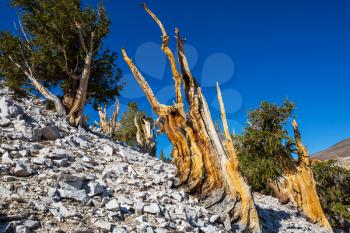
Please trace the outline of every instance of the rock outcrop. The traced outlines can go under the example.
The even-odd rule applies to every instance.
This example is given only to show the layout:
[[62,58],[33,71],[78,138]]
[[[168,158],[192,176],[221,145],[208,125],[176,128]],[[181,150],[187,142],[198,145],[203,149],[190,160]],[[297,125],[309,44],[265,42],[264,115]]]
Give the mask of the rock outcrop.
[[[31,97],[15,101],[9,91],[0,84],[0,192],[0,232],[112,232],[116,233],[137,232],[226,232],[219,213],[213,213],[208,210],[193,196],[186,195],[183,190],[170,188],[175,181],[175,166],[169,163],[165,163],[107,138],[94,128],[88,131],[71,127],[68,123],[56,116],[54,112],[45,110],[43,100]],[[255,204],[265,232],[327,232],[326,230],[309,222],[291,205],[280,205],[275,198],[254,193]]]

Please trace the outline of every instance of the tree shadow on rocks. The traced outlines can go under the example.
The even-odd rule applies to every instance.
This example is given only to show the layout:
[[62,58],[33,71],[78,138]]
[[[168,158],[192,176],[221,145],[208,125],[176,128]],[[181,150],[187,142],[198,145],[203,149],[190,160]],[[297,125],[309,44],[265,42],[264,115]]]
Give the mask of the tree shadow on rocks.
[[257,207],[258,214],[262,224],[263,232],[275,233],[279,232],[282,227],[281,221],[291,218],[291,214],[287,212],[279,210],[276,210],[268,208],[262,208],[257,206],[256,209]]

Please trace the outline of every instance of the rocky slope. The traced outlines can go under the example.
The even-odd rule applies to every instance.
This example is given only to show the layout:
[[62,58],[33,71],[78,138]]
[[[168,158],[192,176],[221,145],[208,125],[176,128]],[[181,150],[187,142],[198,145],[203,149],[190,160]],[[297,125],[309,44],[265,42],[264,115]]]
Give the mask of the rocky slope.
[[334,145],[329,148],[315,154],[311,157],[314,160],[328,160],[332,159],[337,161],[337,163],[350,169],[350,139],[346,139]]
[[[53,112],[44,110],[42,100],[35,98],[28,98],[15,101],[10,93],[0,84],[0,194],[0,232],[112,232],[116,233],[137,232],[226,232],[225,227],[220,221],[220,213],[209,213],[195,197],[186,195],[182,190],[171,189],[175,174],[175,168],[172,164],[164,163],[123,145],[112,141],[100,134],[96,128],[89,132],[71,127],[65,122],[57,118]],[[288,205],[280,205],[276,199],[255,193],[254,197],[265,232],[328,232],[318,226],[310,223],[293,207]]]

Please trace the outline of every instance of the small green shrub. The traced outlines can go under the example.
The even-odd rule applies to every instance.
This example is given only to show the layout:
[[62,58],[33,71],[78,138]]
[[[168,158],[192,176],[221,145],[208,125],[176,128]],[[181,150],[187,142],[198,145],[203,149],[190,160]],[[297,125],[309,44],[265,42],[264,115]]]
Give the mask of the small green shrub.
[[347,232],[350,232],[350,171],[336,164],[335,161],[325,161],[323,162],[317,162],[312,164],[312,168],[316,184],[318,194],[322,207],[326,214],[332,226],[341,228]]

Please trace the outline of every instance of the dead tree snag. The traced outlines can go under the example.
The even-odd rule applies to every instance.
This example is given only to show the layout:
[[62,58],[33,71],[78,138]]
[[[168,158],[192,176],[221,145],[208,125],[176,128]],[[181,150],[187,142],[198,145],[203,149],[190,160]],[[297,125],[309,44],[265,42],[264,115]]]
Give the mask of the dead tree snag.
[[108,136],[112,137],[114,136],[116,131],[120,128],[120,123],[117,119],[119,112],[120,105],[118,100],[116,100],[115,107],[114,111],[110,119],[108,120],[106,107],[102,108],[103,107],[99,107],[98,112],[100,119],[100,125],[102,132],[106,133]]
[[[225,113],[220,91],[218,86],[218,96],[220,101],[222,120],[224,125],[226,141],[221,140],[212,120],[208,106],[200,87],[192,75],[188,65],[183,46],[183,41],[180,36],[178,28],[175,30],[180,70],[178,70],[176,61],[173,52],[168,46],[169,38],[161,22],[153,12],[144,4],[145,9],[161,29],[163,39],[161,48],[169,60],[174,81],[176,101],[173,105],[164,105],[159,103],[152,90],[138,69],[129,57],[124,49],[122,51],[124,59],[130,68],[135,78],[144,92],[154,111],[159,116],[158,123],[160,129],[164,131],[173,145],[172,155],[178,170],[179,183],[175,186],[184,186],[188,193],[197,194],[203,201],[207,208],[220,214],[227,230],[231,230],[231,223],[239,221],[240,231],[261,232],[259,220],[250,189],[244,180],[239,170],[239,166],[232,140],[228,132]],[[190,112],[185,113],[181,89],[183,84]]]
[[151,122],[145,119],[141,119],[137,116],[135,116],[134,121],[137,130],[136,135],[136,140],[141,149],[144,153],[149,153],[150,156],[155,157],[156,155],[156,144],[154,132],[154,124]]
[[277,186],[274,190],[277,196],[284,197],[288,197],[290,201],[304,212],[307,216],[311,222],[319,224],[327,228],[332,232],[333,232],[331,227],[324,213],[319,200],[316,189],[316,184],[313,175],[309,156],[307,150],[302,143],[301,138],[297,123],[295,120],[292,123],[294,131],[296,145],[297,147],[298,161],[291,161],[290,165],[293,169],[288,169],[283,177],[277,182]]
[[18,62],[13,59],[11,55],[8,56],[9,60],[19,69],[23,72],[28,79],[38,92],[42,94],[47,100],[52,101],[55,106],[56,111],[59,116],[61,117],[65,117],[66,115],[66,111],[59,97],[52,93],[50,90],[40,83],[36,77],[36,67],[34,63],[29,62],[29,59],[24,55],[26,54],[25,50],[30,53],[33,51],[32,47],[27,35],[22,26],[22,24],[20,20],[19,19],[19,24],[23,38],[19,37],[19,48],[21,52],[22,57],[22,61]]

